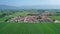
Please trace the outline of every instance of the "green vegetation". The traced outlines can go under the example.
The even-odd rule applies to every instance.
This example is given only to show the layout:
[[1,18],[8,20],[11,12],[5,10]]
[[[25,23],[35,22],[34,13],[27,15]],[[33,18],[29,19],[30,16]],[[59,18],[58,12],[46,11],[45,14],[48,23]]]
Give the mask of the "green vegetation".
[[10,16],[27,16],[25,15],[29,14],[29,12],[17,12],[12,15]]
[[60,16],[48,16],[53,19],[60,20]]
[[48,23],[0,23],[0,34],[60,34],[60,24]]
[[[18,22],[19,23],[15,22],[13,23],[13,22],[10,22],[8,23],[8,22],[5,22],[5,20],[8,20],[9,18],[11,18],[11,17],[15,17],[15,16],[27,16],[28,13],[32,13],[33,11],[35,11],[35,12],[40,12],[41,11],[41,12],[45,10],[2,10],[0,11],[0,34],[60,34],[60,24],[59,23],[26,23],[25,22],[23,23],[23,22]],[[48,16],[53,19],[60,20],[60,16]],[[47,10],[52,12],[52,11],[54,12],[53,10]],[[59,12],[57,12],[57,10],[55,11],[60,14]],[[6,14],[4,15],[4,14]],[[60,11],[60,10],[59,10]],[[30,11],[31,11],[31,12]]]

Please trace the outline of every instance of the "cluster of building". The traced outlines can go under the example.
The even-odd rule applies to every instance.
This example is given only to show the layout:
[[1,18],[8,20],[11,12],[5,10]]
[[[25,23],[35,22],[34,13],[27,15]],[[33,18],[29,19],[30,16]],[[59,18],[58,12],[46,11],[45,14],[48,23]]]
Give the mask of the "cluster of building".
[[27,16],[17,16],[9,19],[7,22],[54,22],[55,20],[51,18],[50,18],[47,16],[53,14],[53,13],[46,11],[44,12],[40,13],[42,12],[38,13],[27,14]]
[[15,17],[14,17],[8,20],[7,22],[54,22],[54,20],[50,18],[49,18],[46,16],[17,16]]

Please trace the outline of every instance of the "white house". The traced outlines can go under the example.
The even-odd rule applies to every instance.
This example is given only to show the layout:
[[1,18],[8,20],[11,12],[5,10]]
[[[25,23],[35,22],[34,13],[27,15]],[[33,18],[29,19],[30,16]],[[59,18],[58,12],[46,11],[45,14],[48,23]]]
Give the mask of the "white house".
[[59,20],[55,20],[54,23],[60,23],[60,21]]

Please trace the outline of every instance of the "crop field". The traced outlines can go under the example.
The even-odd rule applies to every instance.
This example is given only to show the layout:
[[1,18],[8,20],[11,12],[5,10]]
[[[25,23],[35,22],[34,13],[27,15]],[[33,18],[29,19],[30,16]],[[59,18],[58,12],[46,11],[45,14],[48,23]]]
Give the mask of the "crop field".
[[[27,16],[27,14],[29,14],[30,12],[14,12],[13,14],[9,15],[10,12],[8,13],[7,16],[3,16],[3,17],[1,17],[3,13],[0,13],[0,34],[60,34],[60,23],[54,23],[53,22],[51,23],[49,22],[49,23],[44,23],[42,22],[42,23],[38,22],[37,23],[30,23],[30,22],[28,23],[27,22],[5,22],[5,20],[6,20],[12,17],[16,17],[16,16]],[[48,16],[53,19],[60,20],[60,16]],[[32,12],[31,12],[32,13]]]
[[57,20],[60,20],[60,16],[48,16],[50,17]]
[[50,23],[0,23],[0,34],[60,34],[60,24],[56,23],[58,24]]

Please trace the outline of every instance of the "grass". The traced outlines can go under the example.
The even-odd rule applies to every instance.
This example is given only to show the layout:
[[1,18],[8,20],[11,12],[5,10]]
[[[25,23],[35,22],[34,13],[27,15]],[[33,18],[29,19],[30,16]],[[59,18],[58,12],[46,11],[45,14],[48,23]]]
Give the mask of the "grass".
[[51,17],[53,19],[60,20],[60,16],[48,16]]
[[60,34],[60,24],[56,23],[58,24],[50,23],[0,23],[0,34]]
[[29,14],[29,12],[17,12],[12,15],[10,15],[14,17],[15,16],[27,16],[25,15]]
[[[57,23],[55,24],[55,23],[13,23],[11,22],[11,23],[6,23],[4,21],[9,18],[14,17],[14,16],[19,16],[20,15],[20,16],[26,16],[27,15],[27,12],[18,12],[11,15],[10,16],[7,16],[2,18],[0,18],[0,34],[60,34],[60,24]],[[54,19],[60,20],[60,16],[49,16]],[[3,22],[2,21],[3,21]],[[1,23],[2,22],[2,23]]]

